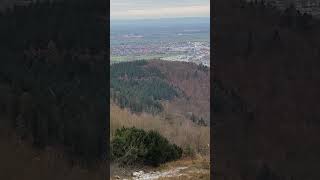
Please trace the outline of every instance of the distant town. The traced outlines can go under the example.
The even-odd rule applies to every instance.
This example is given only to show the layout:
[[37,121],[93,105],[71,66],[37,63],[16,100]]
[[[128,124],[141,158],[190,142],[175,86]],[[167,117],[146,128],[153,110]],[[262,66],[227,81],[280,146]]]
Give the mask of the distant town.
[[111,63],[136,60],[141,60],[158,59],[170,61],[179,61],[192,62],[196,64],[201,64],[206,66],[210,66],[210,32],[209,21],[201,24],[188,23],[188,19],[183,22],[171,23],[162,22],[158,24],[155,22],[151,25],[147,24],[140,27],[131,28],[130,26],[115,27],[111,26]]
[[175,61],[182,61],[193,62],[197,64],[202,64],[206,66],[210,66],[210,43],[208,42],[188,42],[184,43],[172,43],[168,44],[167,51],[169,53],[174,53],[181,52],[181,54],[175,56],[171,56],[160,58],[164,60]]
[[199,42],[195,41],[195,42],[188,41],[186,42],[172,42],[168,43],[148,44],[139,44],[141,45],[133,44],[124,44],[111,48],[111,57],[126,57],[130,56],[132,59],[130,60],[148,59],[148,57],[171,61],[182,61],[193,62],[197,64],[202,64],[206,66],[210,66],[210,43],[201,41]]

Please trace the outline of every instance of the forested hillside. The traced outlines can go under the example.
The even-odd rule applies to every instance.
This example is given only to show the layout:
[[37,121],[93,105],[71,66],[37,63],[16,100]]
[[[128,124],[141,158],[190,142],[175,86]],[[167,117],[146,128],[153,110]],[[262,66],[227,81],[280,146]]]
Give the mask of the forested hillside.
[[166,109],[177,114],[187,114],[186,116],[196,123],[204,125],[210,125],[210,72],[210,68],[202,65],[197,65],[193,63],[181,62],[154,61],[153,61],[150,61],[147,67],[159,69],[162,73],[169,84],[171,84],[182,92],[182,96],[173,99],[172,101],[165,103]]
[[118,103],[121,108],[128,107],[134,112],[141,112],[143,111],[153,113],[158,113],[164,110],[159,100],[170,100],[179,94],[178,93],[177,90],[169,84],[163,79],[163,76],[159,70],[154,68],[154,69],[142,67],[148,63],[145,61],[137,61],[135,62],[119,63],[111,65],[111,95],[114,101]]
[[[216,179],[309,179],[319,179],[319,173],[314,170],[317,166],[315,162],[320,159],[317,151],[319,147],[318,139],[319,133],[319,101],[319,68],[320,42],[319,35],[320,25],[319,21],[306,14],[302,14],[291,7],[282,12],[276,8],[261,2],[244,3],[244,1],[230,0],[226,1],[220,0],[216,2],[215,51],[215,80],[220,82],[220,89],[225,89],[223,98],[219,97],[219,93],[213,94],[215,111],[213,121],[215,128],[213,128],[215,145]],[[239,99],[236,103],[232,103],[232,99]],[[234,105],[237,110],[231,110]]]
[[128,108],[133,112],[137,113],[146,112],[153,114],[159,114],[168,111],[179,114],[190,119],[196,123],[203,125],[209,125],[209,109],[210,105],[209,86],[210,82],[209,75],[209,69],[200,65],[200,66],[191,63],[173,62],[155,60],[150,61],[136,61],[132,62],[118,63],[111,65],[111,99],[115,102],[122,108]]

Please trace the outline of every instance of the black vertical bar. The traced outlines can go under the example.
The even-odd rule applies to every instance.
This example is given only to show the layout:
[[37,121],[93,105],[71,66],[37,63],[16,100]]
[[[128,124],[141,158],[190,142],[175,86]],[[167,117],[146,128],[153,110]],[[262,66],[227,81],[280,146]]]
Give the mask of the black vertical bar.
[[210,1],[210,176],[211,178],[209,179],[213,179],[214,177],[215,172],[214,170],[215,160],[214,153],[215,155],[214,146],[214,122],[213,117],[214,119],[213,108],[213,101],[214,97],[213,90],[215,63],[214,57],[215,47],[215,31],[214,33],[215,25],[215,0],[211,0],[213,1]]
[[107,115],[106,135],[107,161],[106,160],[107,168],[106,166],[107,171],[105,179],[109,178],[110,180],[110,1],[106,0],[103,0],[107,2],[106,15],[106,39],[106,57],[107,61],[106,74],[107,79],[106,81],[107,85],[107,89],[106,94],[107,92],[106,107]]

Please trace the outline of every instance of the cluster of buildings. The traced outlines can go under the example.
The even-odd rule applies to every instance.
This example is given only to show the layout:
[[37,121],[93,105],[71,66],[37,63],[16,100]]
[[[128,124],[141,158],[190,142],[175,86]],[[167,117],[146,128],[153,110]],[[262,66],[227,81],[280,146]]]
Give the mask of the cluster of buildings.
[[184,42],[172,41],[174,42],[163,43],[159,43],[153,44],[155,43],[133,44],[127,44],[112,46],[111,51],[111,56],[138,56],[159,55],[163,60],[174,61],[180,61],[193,62],[197,64],[203,64],[209,66],[210,62],[210,43],[207,41],[195,41],[191,42],[191,41]]
[[162,58],[163,60],[176,61],[181,61],[192,62],[198,64],[202,64],[208,66],[210,65],[210,43],[207,41],[196,42],[198,41],[194,42],[176,43],[169,44],[168,48],[168,52],[177,53],[178,55]]
[[122,45],[112,46],[111,47],[111,55],[114,56],[135,56],[139,55],[139,56],[143,55],[154,54],[160,54],[164,52],[163,48],[159,48],[159,46],[154,44],[120,44]]

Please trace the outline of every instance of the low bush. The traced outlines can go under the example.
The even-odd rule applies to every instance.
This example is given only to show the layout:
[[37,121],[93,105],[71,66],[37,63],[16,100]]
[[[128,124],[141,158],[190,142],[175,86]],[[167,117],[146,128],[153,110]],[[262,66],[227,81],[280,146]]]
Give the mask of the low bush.
[[163,163],[181,158],[182,154],[182,149],[174,144],[170,144],[167,139],[162,136],[156,131],[149,131],[147,132],[141,129],[138,129],[134,127],[130,128],[123,128],[116,130],[114,137],[111,142],[111,156],[113,160],[125,165],[142,164],[148,165],[157,166]]

